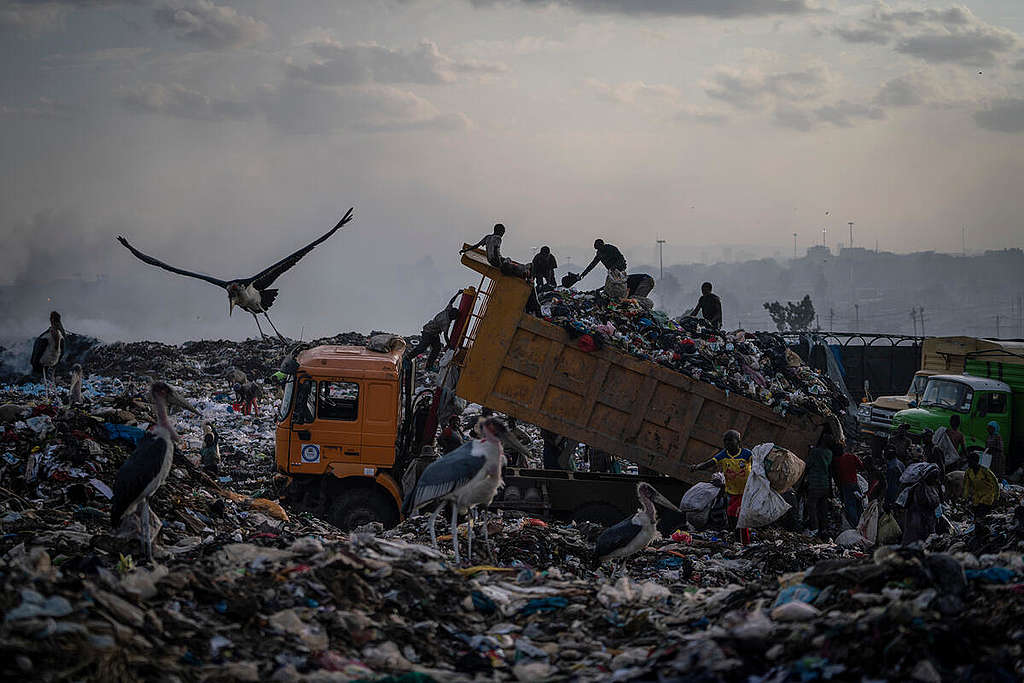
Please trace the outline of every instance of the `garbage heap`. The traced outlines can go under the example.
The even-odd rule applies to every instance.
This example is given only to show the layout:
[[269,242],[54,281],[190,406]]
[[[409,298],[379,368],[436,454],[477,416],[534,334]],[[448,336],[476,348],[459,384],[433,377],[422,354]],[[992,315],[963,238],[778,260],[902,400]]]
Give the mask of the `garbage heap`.
[[810,368],[787,346],[780,335],[767,332],[725,332],[708,327],[703,320],[689,317],[671,318],[661,311],[655,310],[647,298],[606,299],[600,292],[578,292],[572,289],[558,288],[540,295],[541,313],[546,320],[562,327],[581,349],[588,351],[610,346],[644,360],[653,361],[695,379],[758,401],[784,415],[811,412],[827,417],[840,413],[847,405],[843,392],[833,381]]

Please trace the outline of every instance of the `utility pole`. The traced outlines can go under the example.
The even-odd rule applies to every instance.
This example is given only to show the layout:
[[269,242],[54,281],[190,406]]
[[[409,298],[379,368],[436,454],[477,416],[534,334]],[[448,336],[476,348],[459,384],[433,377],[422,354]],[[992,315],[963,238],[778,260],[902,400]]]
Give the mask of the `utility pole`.
[[827,246],[826,243],[826,234],[827,228],[823,227],[822,232],[822,246]]
[[925,322],[924,307],[920,306],[918,309],[918,314],[920,319],[921,333],[922,338],[926,336],[925,333]]
[[798,233],[794,232],[793,235],[793,256],[794,260],[797,259],[797,239]]
[[853,230],[854,222],[852,221],[848,221],[850,237],[849,235],[850,242],[849,240],[849,245],[852,249],[853,245]]
[[912,307],[910,314],[910,316],[913,322],[914,330],[914,336],[917,337],[917,311],[916,307]]
[[966,257],[966,226],[962,226],[962,256]]
[[834,328],[834,309],[830,307],[829,313],[829,317],[830,333],[834,331],[833,326]]
[[855,312],[855,326],[854,331],[859,333],[859,304],[854,304]]
[[663,239],[657,239],[657,243],[659,247],[660,272],[659,279],[659,283],[663,278],[664,273],[663,260],[663,246],[667,241]]
[[1000,338],[1000,316],[1001,315],[997,314],[995,316],[996,334],[995,336],[997,339]]

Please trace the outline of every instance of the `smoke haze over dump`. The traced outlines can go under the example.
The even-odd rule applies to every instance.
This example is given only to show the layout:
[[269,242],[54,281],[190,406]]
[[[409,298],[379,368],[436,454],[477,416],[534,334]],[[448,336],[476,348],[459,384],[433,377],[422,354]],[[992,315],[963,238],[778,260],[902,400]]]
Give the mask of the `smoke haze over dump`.
[[[598,235],[621,247],[634,267],[657,262],[653,241],[666,238],[665,263],[792,255],[794,231],[800,254],[824,236],[830,247],[848,240],[847,220],[855,221],[855,244],[895,251],[960,251],[963,225],[969,251],[1020,246],[1024,202],[1018,180],[1024,171],[1024,16],[1016,0],[979,0],[962,4],[731,0],[727,2],[537,2],[437,0],[287,4],[234,0],[112,0],[97,2],[0,0],[0,38],[7,48],[0,67],[1,186],[0,337],[41,333],[51,307],[62,311],[68,329],[109,339],[242,338],[256,334],[252,317],[238,311],[229,319],[225,294],[209,284],[166,273],[137,261],[114,240],[121,233],[142,251],[175,265],[225,278],[249,275],[325,232],[353,204],[356,219],[283,276],[272,316],[285,335],[308,338],[350,329],[414,332],[460,288],[478,279],[457,262],[462,241],[475,241],[499,220],[509,227],[503,252],[525,262],[541,244],[551,244],[561,266],[582,270]],[[581,286],[601,285],[596,273]],[[1019,273],[1007,287],[1021,289]]]

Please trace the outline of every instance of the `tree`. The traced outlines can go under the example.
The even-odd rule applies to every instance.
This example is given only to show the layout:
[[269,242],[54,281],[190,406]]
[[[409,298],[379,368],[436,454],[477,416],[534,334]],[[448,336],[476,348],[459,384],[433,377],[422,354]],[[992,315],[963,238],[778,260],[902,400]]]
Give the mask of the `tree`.
[[780,332],[789,331],[803,331],[809,329],[815,318],[815,310],[811,299],[808,294],[798,303],[789,301],[784,305],[777,301],[773,302],[766,302],[762,305],[768,312],[773,322]]

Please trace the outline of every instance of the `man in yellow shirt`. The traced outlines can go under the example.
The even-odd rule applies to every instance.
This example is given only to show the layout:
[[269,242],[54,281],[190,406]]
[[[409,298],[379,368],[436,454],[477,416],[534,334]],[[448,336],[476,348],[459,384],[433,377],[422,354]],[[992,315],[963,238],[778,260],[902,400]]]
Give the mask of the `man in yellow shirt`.
[[963,497],[971,505],[976,517],[983,517],[989,513],[999,496],[999,486],[997,478],[989,468],[981,466],[977,451],[968,452],[968,467],[965,472],[963,488]]
[[[711,458],[697,465],[690,465],[691,470],[707,469],[716,464],[720,466],[721,470],[725,477],[725,491],[729,498],[727,513],[730,529],[735,529],[745,487],[750,472],[752,453],[749,449],[740,446],[741,436],[737,430],[727,430],[723,436],[723,442],[724,448]],[[749,543],[750,537],[749,529],[739,529],[741,542],[745,545]]]

